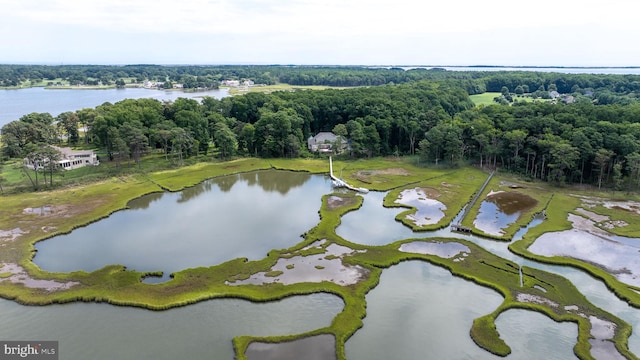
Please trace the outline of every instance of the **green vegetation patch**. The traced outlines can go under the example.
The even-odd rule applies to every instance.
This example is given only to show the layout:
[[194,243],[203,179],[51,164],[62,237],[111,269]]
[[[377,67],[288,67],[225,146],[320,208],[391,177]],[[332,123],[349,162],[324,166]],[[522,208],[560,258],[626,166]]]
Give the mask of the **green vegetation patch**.
[[471,95],[469,96],[470,98],[476,106],[484,105],[485,106],[498,104],[493,99],[502,95],[500,92],[483,92],[485,93]]
[[[271,251],[261,260],[234,259],[216,266],[188,269],[175,273],[170,281],[159,284],[145,284],[140,280],[151,274],[131,271],[121,266],[107,266],[94,272],[50,273],[40,270],[30,261],[35,242],[96,220],[125,207],[128,200],[163,188],[176,191],[214,176],[273,167],[263,160],[244,159],[222,163],[208,163],[189,166],[180,170],[156,172],[147,175],[114,178],[93,184],[48,192],[6,196],[1,207],[0,228],[7,229],[18,223],[25,232],[1,253],[0,261],[21,266],[29,277],[70,284],[69,288],[46,292],[8,281],[0,282],[0,296],[26,304],[40,305],[78,301],[99,302],[161,310],[215,298],[241,298],[259,302],[276,300],[291,296],[323,292],[339,296],[344,302],[343,311],[334,318],[330,326],[307,333],[272,337],[241,336],[233,339],[238,359],[243,359],[246,348],[252,341],[281,342],[322,333],[335,335],[337,359],[345,359],[344,344],[362,325],[366,312],[365,295],[377,285],[383,270],[402,261],[413,260],[425,261],[446,268],[454,275],[496,290],[505,297],[505,301],[495,312],[475,321],[470,333],[476,343],[491,352],[504,355],[510,351],[496,331],[495,320],[503,310],[521,308],[543,313],[558,321],[573,321],[579,323],[579,336],[575,352],[581,358],[589,358],[589,324],[583,316],[593,315],[616,324],[615,343],[620,352],[627,357],[632,357],[627,348],[627,339],[631,331],[629,325],[589,303],[570,282],[560,276],[529,268],[522,268],[524,286],[520,286],[520,273],[517,264],[499,257],[466,240],[440,238],[404,240],[383,246],[369,246],[354,244],[338,236],[335,231],[345,213],[359,209],[364,198],[352,192],[323,195],[319,224],[306,233],[303,241],[289,249]],[[462,207],[474,191],[486,178],[486,174],[478,170],[437,171],[417,167],[404,160],[377,159],[369,162],[338,163],[349,168],[348,174],[391,168],[403,169],[403,174],[375,173],[367,175],[371,184],[378,188],[407,188],[416,184],[438,189],[444,202],[453,209]],[[307,253],[319,253],[333,243],[355,250],[341,259],[345,265],[357,265],[367,270],[366,276],[353,285],[343,286],[331,282],[229,286],[230,282],[246,279],[262,271],[275,278],[284,272],[271,270],[279,258]],[[444,243],[457,242],[469,248],[467,256],[442,257],[430,254],[400,252],[400,245],[413,241]],[[545,229],[562,227],[566,221],[566,213],[575,207],[564,205],[547,212],[565,220],[551,223]],[[304,170],[306,165],[319,172],[323,162],[290,160],[291,169]],[[24,213],[25,207],[49,206],[53,215],[48,217]],[[572,199],[574,205],[580,202],[575,197],[559,198],[550,200],[562,203]],[[568,310],[564,306],[577,306],[581,313]],[[286,168],[287,162],[277,162],[278,168]],[[321,249],[308,246],[319,241]],[[6,279],[7,270],[0,270]]]
[[[480,170],[473,168],[465,168],[464,170],[452,171],[446,173],[432,172],[433,177],[406,187],[398,188],[390,191],[384,200],[383,206],[388,207],[404,207],[410,209],[397,215],[395,219],[417,231],[435,230],[447,226],[471,199],[473,195],[487,178],[488,174]],[[431,189],[432,197],[446,205],[445,216],[435,224],[419,226],[406,217],[415,213],[417,209],[396,202],[399,198],[401,192],[413,188],[423,188]]]
[[526,258],[545,263],[570,266],[581,269],[587,272],[606,283],[607,287],[620,298],[626,301],[632,306],[640,308],[640,293],[638,288],[623,283],[617,280],[618,279],[604,269],[589,263],[576,259],[565,257],[556,256],[552,257],[540,256],[529,251],[528,248],[538,237],[547,232],[554,232],[572,229],[572,225],[567,218],[568,213],[575,213],[575,209],[584,205],[578,196],[567,194],[555,193],[546,210],[546,220],[541,224],[529,230],[522,240],[513,243],[509,245],[509,249],[515,253]]
[[[464,219],[462,219],[462,225],[471,229],[474,234],[499,240],[510,240],[519,229],[529,224],[535,215],[543,212],[548,206],[551,199],[554,195],[554,191],[546,184],[539,182],[527,182],[512,177],[496,174],[491,180],[483,191],[479,196],[475,204],[468,210]],[[503,229],[503,235],[497,235],[487,234],[474,226],[474,222],[478,215],[482,204],[491,192],[504,191],[524,195],[535,200],[535,205],[527,208],[520,211],[517,220]]]

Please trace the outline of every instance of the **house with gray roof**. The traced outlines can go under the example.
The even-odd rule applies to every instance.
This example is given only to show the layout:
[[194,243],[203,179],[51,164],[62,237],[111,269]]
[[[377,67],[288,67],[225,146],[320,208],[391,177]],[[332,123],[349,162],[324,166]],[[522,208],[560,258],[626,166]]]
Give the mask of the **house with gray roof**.
[[335,148],[339,141],[339,137],[331,132],[320,132],[316,135],[308,138],[308,147],[309,151],[313,152],[326,153],[338,153],[347,148],[348,147],[348,143],[347,139],[341,138],[340,140],[340,144],[337,149]]

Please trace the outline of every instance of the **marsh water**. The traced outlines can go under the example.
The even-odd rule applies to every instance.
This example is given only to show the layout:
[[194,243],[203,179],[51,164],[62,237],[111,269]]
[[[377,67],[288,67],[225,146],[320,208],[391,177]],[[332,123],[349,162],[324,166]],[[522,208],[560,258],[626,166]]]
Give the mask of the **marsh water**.
[[[332,192],[330,181],[324,176],[270,170],[217,178],[180,193],[153,194],[131,202],[129,209],[66,235],[39,242],[35,262],[44,269],[57,271],[92,270],[107,264],[119,263],[136,270],[173,272],[186,267],[213,265],[237,257],[261,258],[271,249],[289,247],[301,241],[300,235],[317,224],[322,195]],[[231,340],[236,335],[265,335],[294,334],[326,326],[344,305],[338,297],[323,294],[285,299],[281,302],[258,304],[233,300],[216,300],[161,312],[96,304],[73,304],[38,307],[26,307],[4,300],[0,301],[1,338],[59,340],[65,359],[103,358],[177,358],[176,353],[185,358],[233,359]],[[496,358],[475,345],[468,335],[472,319],[495,310],[503,298],[494,291],[453,276],[449,272],[424,262],[410,261],[385,270],[378,286],[367,295],[367,314],[363,326],[344,346],[349,360],[380,358],[458,358],[491,359]],[[630,323],[635,329],[640,328],[640,314],[612,294],[601,282],[578,270],[535,263],[521,258],[508,251],[506,242],[499,242],[451,232],[448,228],[436,231],[415,233],[394,219],[403,208],[383,208],[384,192],[365,193],[362,208],[345,215],[336,233],[357,244],[381,245],[403,239],[439,236],[467,239],[498,255],[524,265],[554,272],[566,277],[593,303]],[[572,323],[556,323],[541,314],[511,309],[498,318],[497,325],[502,337],[514,350],[507,359],[574,359],[572,348],[576,343],[577,327]],[[629,342],[630,350],[640,354],[640,337],[634,333]],[[530,226],[541,223],[538,218]]]
[[78,229],[67,235],[59,236],[35,245],[38,252],[33,262],[47,271],[67,272],[79,270],[93,271],[110,264],[121,264],[130,269],[144,272],[163,271],[166,279],[169,274],[187,268],[216,265],[240,257],[256,260],[265,257],[270,250],[288,248],[300,242],[301,235],[319,223],[318,213],[323,195],[331,191],[329,177],[298,172],[268,170],[227,176],[209,180],[180,192],[153,194],[131,201],[127,210],[118,212],[106,219]]

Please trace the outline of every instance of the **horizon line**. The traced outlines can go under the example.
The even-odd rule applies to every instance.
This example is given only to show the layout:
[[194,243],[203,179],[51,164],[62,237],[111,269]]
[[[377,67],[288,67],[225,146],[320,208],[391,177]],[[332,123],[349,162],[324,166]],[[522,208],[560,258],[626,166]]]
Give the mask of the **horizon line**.
[[605,65],[592,65],[586,66],[574,65],[507,65],[485,64],[455,65],[450,65],[440,64],[436,65],[430,64],[306,64],[284,63],[245,63],[241,62],[219,63],[101,63],[64,63],[42,62],[27,62],[7,63],[1,62],[0,66],[22,65],[23,66],[168,66],[267,66],[294,67],[357,67],[380,68],[485,68],[539,68],[570,69],[635,69],[640,68],[640,65],[611,66]]

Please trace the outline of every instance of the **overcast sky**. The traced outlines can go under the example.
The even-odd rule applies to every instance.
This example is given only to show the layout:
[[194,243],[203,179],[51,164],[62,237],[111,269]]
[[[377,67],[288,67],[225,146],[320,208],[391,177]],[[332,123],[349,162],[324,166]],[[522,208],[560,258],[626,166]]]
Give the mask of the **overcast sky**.
[[0,0],[2,44],[0,48],[0,63],[90,64],[291,64],[380,65],[471,65],[640,66],[639,22],[640,4],[637,0],[543,0],[525,1],[503,0],[447,0],[434,2],[425,0],[52,0]]

